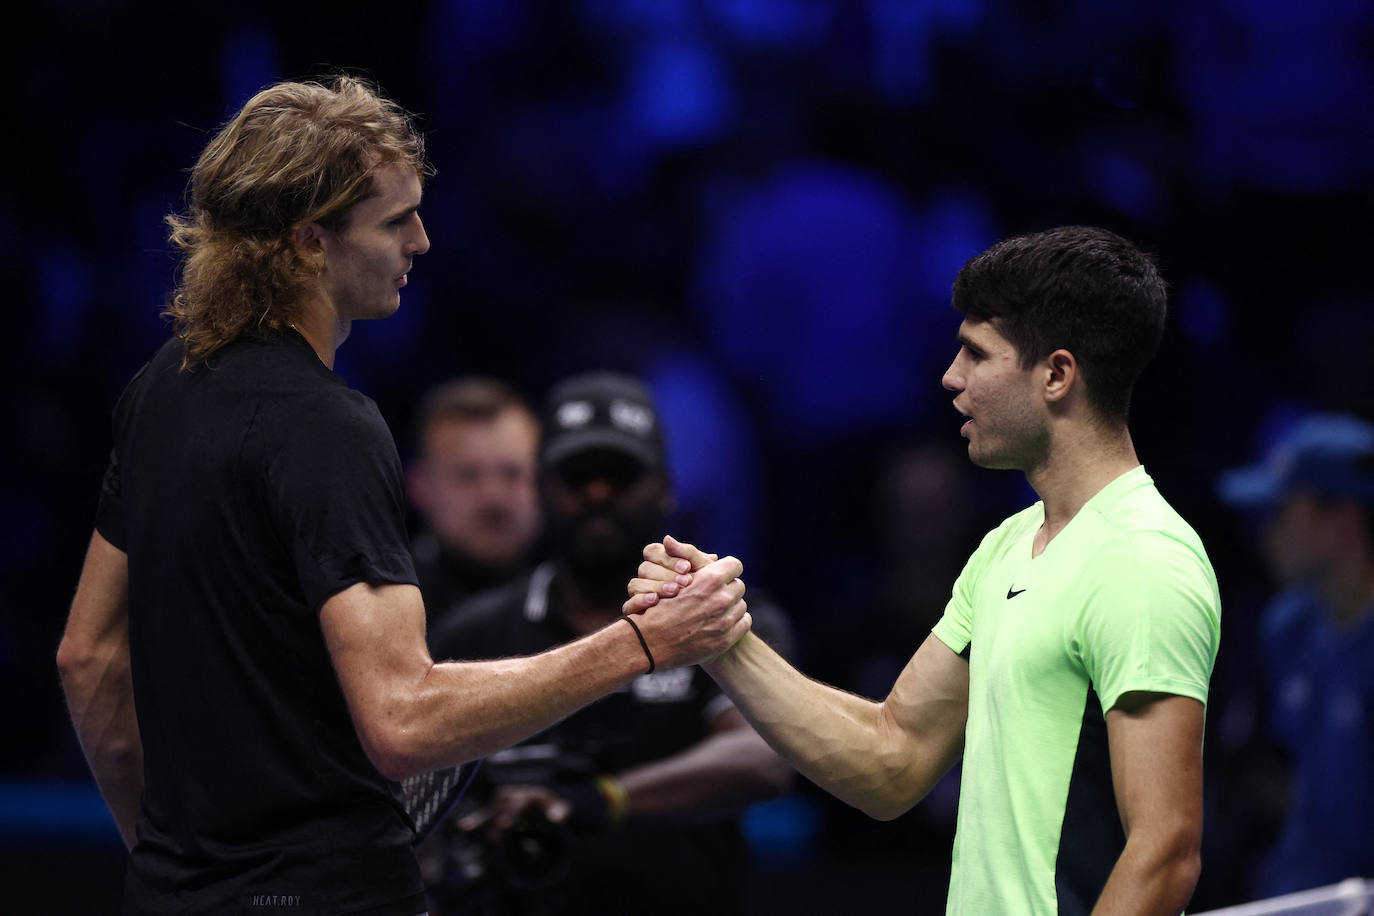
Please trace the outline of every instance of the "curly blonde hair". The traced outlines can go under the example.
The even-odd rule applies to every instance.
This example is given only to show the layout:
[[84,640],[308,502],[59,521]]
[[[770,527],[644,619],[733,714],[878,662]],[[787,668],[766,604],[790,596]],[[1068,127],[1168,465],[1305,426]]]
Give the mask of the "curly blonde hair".
[[326,82],[281,82],[258,93],[220,130],[203,151],[191,174],[188,212],[167,217],[171,242],[182,254],[177,281],[163,315],[172,320],[174,333],[184,341],[183,370],[195,366],[254,324],[260,330],[279,332],[298,319],[305,285],[318,275],[319,265],[303,260],[291,241],[294,228],[314,221],[334,230],[345,224],[350,208],[373,194],[372,177],[379,168],[399,162],[412,166],[423,179],[433,173],[424,156],[424,144],[409,115],[363,79],[339,75]]

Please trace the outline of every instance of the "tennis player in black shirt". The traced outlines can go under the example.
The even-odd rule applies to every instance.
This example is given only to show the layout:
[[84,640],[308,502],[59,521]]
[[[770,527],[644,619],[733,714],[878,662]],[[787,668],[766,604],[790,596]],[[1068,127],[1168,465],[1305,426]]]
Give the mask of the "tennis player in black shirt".
[[722,653],[750,627],[737,561],[726,557],[704,574],[710,586],[686,613],[645,614],[634,625],[618,621],[541,655],[488,662],[434,664],[426,648],[423,606],[404,530],[404,498],[397,450],[373,402],[347,386],[331,367],[353,321],[394,314],[414,258],[430,247],[419,213],[426,168],[422,140],[403,111],[359,80],[344,77],[324,83],[281,83],[258,94],[209,142],[192,173],[188,213],[168,219],[183,262],[169,312],[175,333],[128,385],[114,412],[114,441],[91,542],[57,659],[73,722],[98,783],[131,852],[125,888],[125,913],[290,912],[411,916],[424,910],[423,889],[395,779],[479,757],[524,738],[649,670],[690,664]]

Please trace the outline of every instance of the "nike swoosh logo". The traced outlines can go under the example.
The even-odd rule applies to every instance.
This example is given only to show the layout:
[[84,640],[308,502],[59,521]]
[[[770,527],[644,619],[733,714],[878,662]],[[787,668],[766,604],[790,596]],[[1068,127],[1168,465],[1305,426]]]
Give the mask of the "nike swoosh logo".
[[1007,595],[1007,599],[1013,598],[1026,591],[1026,589],[1016,590],[1009,588]]

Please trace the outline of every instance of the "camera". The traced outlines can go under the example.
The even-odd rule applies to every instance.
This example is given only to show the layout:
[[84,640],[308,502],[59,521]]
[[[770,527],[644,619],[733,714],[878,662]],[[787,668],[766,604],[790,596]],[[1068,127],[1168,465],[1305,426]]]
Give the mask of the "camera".
[[486,807],[502,786],[533,785],[547,787],[557,793],[579,783],[586,785],[597,771],[593,755],[571,752],[558,744],[527,744],[497,752],[485,759],[469,790],[448,822],[437,829],[421,858],[431,899],[445,911],[480,916],[487,914],[536,914],[551,899],[558,897],[571,868],[576,834],[569,825],[550,821],[542,807],[533,804],[520,813],[512,825],[494,840],[482,829],[464,832],[456,827],[457,820]]
[[508,885],[523,889],[545,887],[558,883],[567,873],[570,855],[568,830],[561,825],[550,822],[543,811],[537,808],[528,808],[502,836],[498,848],[500,874]]

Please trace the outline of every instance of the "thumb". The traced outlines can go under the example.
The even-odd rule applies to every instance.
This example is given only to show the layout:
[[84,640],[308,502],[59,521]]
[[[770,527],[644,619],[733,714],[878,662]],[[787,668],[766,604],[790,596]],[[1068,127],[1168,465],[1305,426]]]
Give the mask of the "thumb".
[[691,544],[679,541],[670,535],[666,535],[664,539],[664,546],[670,556],[688,560],[691,565],[692,571],[697,571],[716,559],[715,555],[705,553]]

